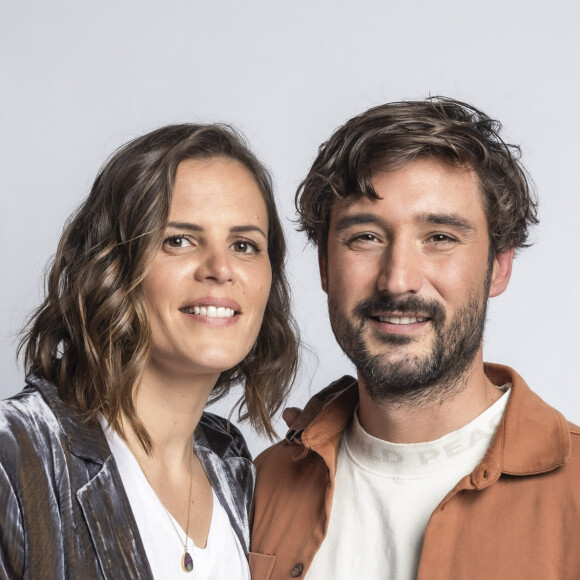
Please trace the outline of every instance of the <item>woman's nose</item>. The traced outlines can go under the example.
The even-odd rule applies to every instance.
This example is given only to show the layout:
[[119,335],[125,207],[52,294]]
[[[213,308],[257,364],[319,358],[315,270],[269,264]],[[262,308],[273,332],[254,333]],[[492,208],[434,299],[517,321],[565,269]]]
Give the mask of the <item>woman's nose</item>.
[[195,271],[195,278],[199,281],[214,281],[221,284],[229,282],[234,280],[235,274],[231,260],[232,256],[228,248],[207,248],[203,253],[202,258]]

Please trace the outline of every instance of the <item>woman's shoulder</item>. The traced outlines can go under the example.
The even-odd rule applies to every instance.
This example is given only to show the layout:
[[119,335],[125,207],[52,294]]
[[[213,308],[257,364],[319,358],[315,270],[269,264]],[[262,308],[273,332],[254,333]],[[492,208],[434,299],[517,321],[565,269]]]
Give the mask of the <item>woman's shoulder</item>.
[[249,451],[245,440],[240,430],[228,420],[212,413],[204,412],[199,423],[199,428],[208,447],[223,459],[227,459],[233,457],[240,457],[251,461],[251,455]]
[[[32,485],[40,485],[42,478],[46,478],[55,457],[62,455],[61,447],[62,431],[58,421],[42,392],[34,383],[28,381],[23,390],[8,399],[0,401],[0,463],[8,478],[16,485],[21,485],[24,480]],[[27,466],[26,470],[20,469],[23,464]]]
[[[16,486],[27,484],[40,486],[41,480],[50,485],[64,477],[78,476],[84,482],[87,474],[96,472],[111,454],[104,435],[97,421],[89,423],[85,421],[79,408],[75,405],[64,402],[60,397],[56,386],[41,378],[29,376],[25,388],[19,393],[10,398],[0,402],[0,465]],[[24,463],[28,467],[24,470],[20,468]]]
[[22,391],[10,398],[0,402],[0,458],[8,454],[16,455],[49,453],[49,449],[60,449],[65,453],[65,447],[70,447],[71,451],[80,450],[79,454],[84,455],[83,443],[91,447],[103,447],[101,439],[106,442],[103,435],[99,438],[99,429],[93,425],[85,424],[82,413],[76,405],[67,403],[61,399],[57,387],[44,379],[31,375],[26,378],[26,385]]
[[32,381],[27,380],[25,387],[19,392],[10,398],[0,401],[0,438],[7,434],[14,436],[28,434],[31,429],[35,432],[48,428],[52,429],[57,427],[55,416],[37,384]]

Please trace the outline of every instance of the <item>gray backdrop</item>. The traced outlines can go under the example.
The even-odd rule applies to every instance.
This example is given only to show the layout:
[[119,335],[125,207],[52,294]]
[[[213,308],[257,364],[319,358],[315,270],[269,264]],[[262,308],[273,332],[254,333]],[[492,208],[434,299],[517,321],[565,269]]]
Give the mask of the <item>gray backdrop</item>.
[[[14,363],[15,334],[42,294],[42,267],[54,251],[64,219],[85,196],[101,163],[119,144],[163,124],[188,121],[227,121],[242,129],[275,176],[281,213],[285,216],[291,251],[289,266],[297,320],[314,354],[307,356],[290,402],[302,405],[310,394],[343,373],[352,373],[351,366],[335,345],[327,320],[325,295],[320,291],[315,253],[293,229],[293,195],[322,141],[349,117],[382,102],[441,94],[467,100],[504,122],[506,138],[523,146],[524,160],[539,190],[541,226],[534,231],[535,245],[517,256],[509,291],[491,302],[485,345],[485,359],[513,365],[539,394],[574,421],[580,422],[578,334],[580,311],[575,304],[575,290],[580,287],[580,267],[576,253],[579,239],[576,142],[580,129],[577,100],[580,93],[578,11],[573,0],[546,3],[536,0],[407,2],[318,0],[268,1],[120,0],[4,2],[0,27],[0,181],[2,194],[0,342],[1,398],[19,391],[23,384],[22,370]],[[267,444],[245,427],[252,451],[257,452]],[[219,412],[226,413],[231,400],[220,405]]]

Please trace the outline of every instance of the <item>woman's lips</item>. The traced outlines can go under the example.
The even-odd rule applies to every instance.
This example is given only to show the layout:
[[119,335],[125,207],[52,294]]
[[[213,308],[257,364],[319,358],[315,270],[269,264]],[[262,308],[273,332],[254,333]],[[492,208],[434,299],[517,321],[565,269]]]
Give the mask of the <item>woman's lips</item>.
[[207,306],[199,306],[185,307],[181,311],[188,314],[192,314],[202,316],[206,316],[212,318],[229,318],[235,316],[235,311],[231,308],[226,308],[222,306],[209,305]]
[[236,323],[241,313],[241,306],[236,301],[226,297],[220,297],[207,296],[193,300],[179,309],[183,313],[191,317],[196,321],[212,327],[222,327],[229,326]]

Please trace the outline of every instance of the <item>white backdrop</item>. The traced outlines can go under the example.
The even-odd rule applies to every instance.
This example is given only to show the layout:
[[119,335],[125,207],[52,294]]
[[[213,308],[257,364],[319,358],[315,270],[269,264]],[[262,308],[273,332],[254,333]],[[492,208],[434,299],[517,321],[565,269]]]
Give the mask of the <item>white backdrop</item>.
[[[0,185],[2,193],[0,339],[1,399],[22,389],[23,376],[15,361],[15,336],[26,316],[41,298],[43,266],[54,251],[65,218],[85,196],[101,163],[119,144],[164,124],[191,121],[226,121],[240,128],[275,175],[281,215],[285,216],[291,251],[289,266],[296,315],[306,341],[319,360],[308,354],[290,402],[301,406],[311,393],[352,368],[335,344],[327,319],[325,296],[319,287],[315,252],[293,228],[293,195],[321,143],[346,119],[382,102],[443,94],[469,101],[504,123],[506,138],[523,146],[524,161],[539,189],[541,225],[534,232],[535,245],[517,257],[509,290],[491,303],[484,358],[514,366],[540,395],[578,424],[580,417],[578,334],[580,311],[574,305],[574,291],[580,287],[580,265],[574,251],[578,245],[580,204],[575,176],[580,118],[577,101],[580,94],[578,8],[573,0],[547,3],[539,0],[438,1],[246,0],[199,1],[191,0],[98,0],[94,2],[58,0],[4,2],[0,22]],[[252,451],[257,452],[267,444],[245,429]],[[217,410],[227,415],[227,403]]]

